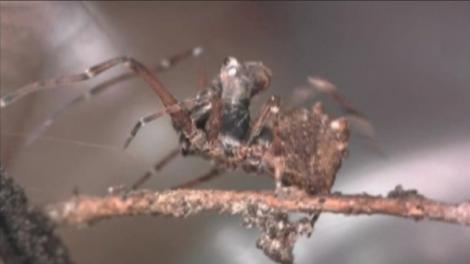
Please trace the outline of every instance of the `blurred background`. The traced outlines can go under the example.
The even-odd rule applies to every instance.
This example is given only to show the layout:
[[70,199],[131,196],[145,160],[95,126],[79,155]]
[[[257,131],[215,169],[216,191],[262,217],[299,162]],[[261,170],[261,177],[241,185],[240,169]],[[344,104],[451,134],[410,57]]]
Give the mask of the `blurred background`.
[[[211,77],[216,73],[223,58],[231,54],[243,60],[261,60],[273,70],[272,89],[253,104],[257,110],[268,94],[278,94],[287,100],[296,87],[304,85],[308,75],[320,75],[332,81],[374,124],[385,158],[353,132],[349,156],[338,175],[334,190],[350,193],[365,192],[382,195],[400,183],[406,188],[416,188],[426,196],[450,202],[470,199],[470,118],[470,2],[330,2],[295,3],[223,2],[1,2],[0,93],[5,94],[31,82],[71,73],[78,73],[90,66],[116,56],[128,55],[153,66],[164,57],[201,44],[206,51],[200,59],[185,61],[160,77],[178,99],[193,97],[197,92],[201,69],[206,69]],[[160,100],[142,80],[133,79],[120,82],[98,96],[68,110],[33,144],[25,147],[25,140],[47,115],[86,90],[126,72],[125,67],[118,67],[91,81],[37,93],[1,110],[1,161],[11,176],[24,187],[34,203],[40,205],[67,199],[75,188],[86,194],[104,195],[109,186],[132,183],[177,145],[177,137],[167,116],[145,127],[125,152],[121,147],[137,119],[160,108]],[[137,217],[104,221],[87,229],[67,228],[59,229],[76,263],[272,263],[254,247],[258,232],[244,229],[239,218],[206,213],[189,219]],[[296,263],[469,263],[470,228],[433,222],[417,222],[392,217],[372,216],[350,217],[322,214],[312,238],[300,240],[295,249]],[[196,177],[209,169],[208,162],[195,158],[179,158],[146,184],[146,188],[163,189]],[[268,189],[274,186],[268,177],[249,175],[237,171],[201,186],[205,188],[238,189]],[[341,114],[331,99],[322,97],[331,116]]]

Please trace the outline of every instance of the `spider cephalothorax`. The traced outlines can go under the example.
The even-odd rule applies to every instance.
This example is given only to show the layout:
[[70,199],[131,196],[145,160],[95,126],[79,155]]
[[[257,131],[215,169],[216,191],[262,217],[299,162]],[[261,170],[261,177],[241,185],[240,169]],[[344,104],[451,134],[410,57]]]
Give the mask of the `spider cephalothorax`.
[[[226,153],[230,154],[233,148],[247,141],[250,131],[250,126],[251,118],[249,110],[251,99],[260,92],[268,88],[270,83],[271,71],[260,62],[248,62],[242,63],[233,57],[227,57],[224,61],[218,74],[207,88],[199,93],[194,100],[187,105],[192,119],[198,128],[204,130],[208,140],[218,139],[224,148]],[[182,148],[183,153],[189,153],[188,139],[183,137],[181,141],[185,143]]]

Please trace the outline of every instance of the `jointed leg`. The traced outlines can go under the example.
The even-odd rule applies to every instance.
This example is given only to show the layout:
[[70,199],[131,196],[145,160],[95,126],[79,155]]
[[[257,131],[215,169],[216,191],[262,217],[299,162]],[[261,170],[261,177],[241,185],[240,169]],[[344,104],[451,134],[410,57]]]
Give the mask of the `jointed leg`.
[[187,182],[173,187],[171,189],[191,188],[199,184],[206,182],[215,178],[223,175],[224,171],[216,167],[213,167],[210,171],[203,175]]
[[170,69],[172,67],[176,65],[182,61],[187,59],[191,57],[195,57],[194,58],[198,57],[204,52],[202,47],[198,46],[192,48],[165,58],[161,60],[160,61],[155,68],[155,73],[160,73]]
[[169,114],[172,115],[173,113],[177,113],[181,111],[182,109],[186,108],[191,107],[195,100],[196,99],[188,99],[173,105],[164,108],[164,109],[146,116],[140,118],[139,121],[135,124],[130,133],[130,135],[126,140],[124,145],[124,149],[127,149],[130,144],[142,127],[143,127],[147,124],[161,117],[165,114]]
[[171,161],[177,157],[179,156],[180,152],[179,148],[175,148],[170,152],[163,157],[162,159],[157,162],[152,171],[147,172],[141,177],[131,185],[131,189],[134,190],[138,189],[140,187],[146,182],[157,172],[158,172]]
[[67,102],[61,106],[56,110],[48,115],[44,121],[39,125],[35,127],[26,141],[26,145],[33,143],[38,137],[62,115],[69,109],[101,93],[115,84],[121,81],[127,80],[136,76],[130,73],[125,74],[121,75],[114,78],[98,85],[78,96]]
[[[285,171],[285,159],[283,145],[280,136],[280,131],[278,125],[278,119],[274,119],[272,126],[272,137],[270,155],[266,156],[268,164],[270,163],[273,168],[274,172],[275,190],[276,195],[282,195],[282,186],[283,188],[282,182]],[[277,112],[273,113],[277,115]]]
[[[25,86],[15,91],[0,98],[0,107],[5,107],[30,93],[60,85],[65,85],[87,80],[92,78],[118,65],[122,64],[126,66],[134,72],[138,76],[145,80],[150,85],[160,98],[163,103],[166,107],[176,104],[177,102],[176,98],[163,86],[159,80],[146,66],[134,59],[129,57],[118,57],[93,66],[82,73],[64,76],[57,78],[33,83]],[[192,125],[187,113],[182,109],[179,111],[171,113],[172,121],[174,126],[190,134],[192,130]]]
[[270,155],[265,156],[266,162],[273,168],[275,185],[275,191],[278,195],[282,190],[282,180],[285,169],[285,165],[284,158],[282,154],[282,148],[279,136],[279,132],[277,129],[277,118],[280,111],[280,98],[276,96],[271,96],[262,108],[260,115],[257,118],[252,126],[248,143],[251,144],[260,134],[264,126],[270,123],[272,124],[272,138]]
[[365,116],[355,108],[352,103],[347,100],[338,90],[335,85],[328,81],[319,77],[309,77],[308,80],[311,86],[321,93],[324,93],[332,97],[339,105],[343,110],[346,113],[362,117]]
[[207,72],[206,65],[203,59],[202,59],[200,60],[199,61],[198,81],[198,90],[201,91],[207,88],[209,84],[209,81]]
[[140,76],[151,85],[164,102],[164,104],[172,104],[176,102],[176,99],[167,92],[162,86],[158,79],[143,65],[132,58],[126,57],[118,57],[98,64],[89,68],[82,73],[63,76],[56,78],[43,81],[34,82],[14,91],[11,93],[4,96],[0,99],[0,106],[4,107],[16,101],[29,94],[37,91],[75,83],[91,79],[96,76],[118,65],[122,64],[128,67],[136,74]]
[[[294,106],[299,105],[305,102],[314,98],[318,93],[322,93],[327,95],[331,97],[341,108],[345,113],[363,116],[339,91],[335,85],[328,81],[322,78],[318,77],[308,77],[309,87],[302,87],[296,88],[288,103],[294,104]],[[292,110],[290,106],[288,111]]]
[[324,79],[317,77],[309,77],[309,81],[310,85],[318,91],[326,94],[332,97],[336,101],[343,111],[348,115],[347,118],[350,123],[355,126],[357,130],[359,135],[363,136],[374,149],[383,156],[386,156],[377,142],[375,130],[373,126],[366,116],[356,109],[351,102],[348,101],[338,90],[335,85]]
[[[174,149],[158,162],[154,167],[154,171],[149,171],[140,178],[131,186],[131,190],[135,190],[139,188],[152,177],[155,173],[159,171],[167,164],[172,160],[177,157],[180,153],[179,149]],[[206,182],[217,177],[222,176],[224,171],[214,166],[210,171],[203,175],[187,182],[173,187],[170,189],[190,188],[202,183]]]
[[283,157],[275,157],[275,159],[273,163],[274,167],[274,175],[275,187],[275,191],[278,195],[281,191],[282,193],[282,180],[285,169],[284,161]]
[[[111,87],[116,83],[136,77],[135,74],[130,73],[126,73],[116,77],[103,83],[96,86],[75,98],[61,106],[58,110],[49,114],[47,118],[37,127],[33,131],[29,137],[27,138],[26,143],[28,145],[33,142],[51,125],[66,111],[70,108],[91,98],[101,93]],[[163,72],[169,69],[173,66],[190,57],[198,57],[202,52],[202,47],[196,47],[191,49],[190,49],[171,56],[160,61],[160,62],[155,68],[154,72],[159,73]]]
[[[3,108],[29,94],[41,90],[53,88],[62,85],[66,85],[91,79],[96,76],[109,69],[120,64],[123,64],[132,69],[137,75],[147,75],[144,73],[140,74],[141,70],[136,68],[144,68],[146,67],[132,58],[126,57],[118,57],[98,64],[89,68],[82,73],[63,76],[43,81],[35,82],[24,86],[0,98],[0,107]],[[159,73],[169,69],[170,67],[191,56],[196,57],[202,53],[202,47],[196,47],[174,55],[162,60],[155,69],[155,73]],[[101,86],[101,85],[90,90],[85,94],[92,95],[99,92],[94,90],[99,90],[106,88]],[[119,80],[130,78],[129,74],[124,76],[120,76]],[[140,67],[132,66],[137,63]]]
[[212,106],[207,123],[206,124],[207,137],[209,141],[210,142],[214,142],[212,141],[217,140],[220,130],[221,126],[222,112],[222,103],[220,98],[213,98],[211,104],[212,102]]
[[138,122],[135,124],[130,133],[130,135],[126,140],[124,145],[124,149],[127,149],[131,142],[135,137],[140,129],[147,124],[153,121],[154,121],[162,116],[166,113],[170,113],[178,111],[182,108],[179,104],[174,104],[174,105],[164,108],[164,109],[146,116],[140,118]]
[[[47,128],[51,125],[66,111],[70,108],[91,98],[103,92],[115,84],[120,82],[126,80],[136,77],[135,74],[130,73],[126,73],[116,77],[103,83],[96,86],[75,98],[61,106],[58,110],[49,114],[47,118],[40,125],[34,129],[26,141],[26,145],[28,145],[35,141]],[[203,51],[201,47],[196,47],[191,49],[190,49],[161,60],[159,64],[155,68],[154,72],[159,73],[164,72],[184,60],[190,57],[198,57]]]
[[263,127],[269,122],[279,113],[280,109],[280,98],[276,96],[271,96],[268,100],[263,106],[259,115],[252,125],[251,128],[248,144],[251,144],[261,132]]
[[163,169],[167,164],[180,155],[181,152],[178,146],[177,148],[175,148],[170,152],[167,154],[160,160],[156,163],[154,167],[154,171],[157,172]]

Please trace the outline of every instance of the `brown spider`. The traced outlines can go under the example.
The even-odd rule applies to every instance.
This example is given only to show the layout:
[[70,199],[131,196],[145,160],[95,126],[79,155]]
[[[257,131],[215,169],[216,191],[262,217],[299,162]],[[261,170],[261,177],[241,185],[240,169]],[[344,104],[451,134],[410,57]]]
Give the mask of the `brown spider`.
[[[170,115],[174,128],[180,135],[180,149],[175,149],[154,166],[157,171],[180,153],[184,155],[198,155],[215,162],[214,167],[206,174],[178,187],[189,187],[217,176],[228,169],[241,168],[248,172],[267,173],[275,179],[277,190],[282,186],[293,185],[311,194],[329,192],[342,159],[347,152],[348,140],[348,125],[345,117],[332,120],[323,112],[321,103],[317,103],[310,109],[298,109],[282,111],[279,97],[271,96],[262,108],[259,116],[251,121],[249,108],[251,99],[268,88],[271,80],[271,71],[260,62],[240,62],[232,57],[227,57],[224,61],[219,73],[206,88],[198,93],[196,97],[179,102],[161,83],[154,73],[164,71],[185,58],[199,56],[203,50],[197,47],[162,60],[154,72],[132,57],[118,57],[90,67],[82,73],[31,83],[0,98],[0,107],[5,107],[30,93],[62,85],[88,80],[118,65],[125,65],[137,76],[146,81],[158,95],[165,107],[163,110],[141,118],[132,130],[130,136],[125,143],[126,148],[143,125],[158,118],[166,113]],[[347,113],[360,117],[362,116],[340,95],[332,84],[320,78],[309,78],[310,84],[319,91],[331,95],[343,108]],[[28,140],[32,141],[64,111],[70,107],[101,92],[109,86],[98,86],[69,102],[47,118]],[[142,184],[153,174],[149,172],[133,185],[133,190]],[[132,77],[128,75],[117,80]]]
[[[240,62],[232,57],[227,57],[223,62],[219,73],[205,89],[201,91],[193,98],[179,101],[164,87],[155,74],[168,69],[185,58],[199,56],[203,49],[196,47],[161,61],[154,72],[132,57],[118,57],[90,67],[84,72],[29,84],[0,98],[0,107],[5,107],[30,93],[60,85],[65,85],[90,79],[117,65],[124,65],[132,71],[133,75],[126,75],[115,80],[117,81],[135,76],[140,77],[150,85],[162,101],[164,109],[140,119],[133,128],[124,146],[128,146],[142,126],[166,114],[170,115],[173,126],[180,136],[179,149],[175,149],[156,164],[155,171],[159,170],[177,155],[197,155],[214,162],[213,168],[206,174],[177,187],[190,187],[221,175],[225,171],[240,168],[244,171],[267,174],[274,178],[277,194],[287,194],[285,187],[290,186],[310,194],[324,194],[330,192],[343,159],[347,153],[349,133],[348,123],[345,117],[330,119],[324,112],[321,103],[316,103],[310,108],[282,109],[279,96],[271,96],[263,106],[258,116],[252,121],[249,108],[252,99],[270,86],[272,72],[260,62]],[[294,224],[290,223],[285,212],[271,212],[269,217],[260,222],[260,218],[246,218],[255,219],[265,232],[257,243],[271,259],[284,263],[291,263],[293,242],[297,234],[304,233],[305,221],[311,229],[318,218],[320,212]],[[335,99],[346,113],[365,124],[369,122],[343,97],[339,94],[335,86],[320,78],[309,78],[310,85],[318,92],[326,93]],[[97,86],[66,104],[53,114],[33,133],[28,142],[32,141],[62,113],[70,107],[101,92],[115,81],[112,81],[106,85]],[[132,189],[137,189],[154,173],[149,172],[132,185]]]

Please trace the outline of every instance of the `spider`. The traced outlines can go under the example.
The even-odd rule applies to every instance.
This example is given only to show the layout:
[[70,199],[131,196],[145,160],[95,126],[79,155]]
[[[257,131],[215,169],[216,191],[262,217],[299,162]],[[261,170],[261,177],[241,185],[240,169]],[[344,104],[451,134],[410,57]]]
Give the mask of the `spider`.
[[[197,155],[212,161],[214,165],[208,173],[175,188],[190,187],[221,175],[225,171],[240,168],[247,172],[263,173],[272,176],[277,190],[284,186],[293,186],[312,194],[329,192],[334,182],[335,176],[347,152],[349,132],[346,118],[331,119],[324,113],[321,103],[317,103],[311,108],[289,109],[283,110],[279,96],[271,96],[262,107],[259,115],[252,120],[249,107],[252,99],[269,88],[272,74],[269,68],[259,62],[241,62],[232,56],[224,59],[219,72],[206,88],[198,93],[194,98],[178,101],[160,81],[155,73],[164,71],[186,58],[200,56],[202,47],[195,47],[161,61],[156,69],[152,70],[134,58],[125,56],[114,58],[91,67],[80,73],[32,83],[0,98],[0,107],[5,107],[27,95],[41,90],[88,80],[118,65],[123,65],[129,68],[132,74],[143,79],[156,93],[164,105],[164,109],[141,118],[132,129],[124,145],[126,149],[140,129],[146,124],[166,114],[170,116],[173,127],[179,135],[179,148],[172,151],[154,166],[157,172],[171,160],[180,154],[185,155]],[[345,112],[357,117],[363,117],[345,98],[340,95],[334,85],[320,78],[309,78],[309,83],[319,91],[329,94],[338,102]],[[28,140],[30,142],[49,126],[63,112],[72,106],[102,92],[108,85],[102,85],[94,88],[69,102],[47,118]],[[149,171],[131,186],[135,189],[144,183],[154,172]]]
[[[188,188],[222,175],[227,170],[241,169],[248,173],[267,174],[274,178],[276,195],[288,195],[293,191],[300,191],[309,194],[325,194],[330,192],[343,159],[348,153],[349,128],[346,117],[332,118],[325,114],[321,103],[317,102],[310,108],[288,108],[281,105],[280,97],[271,95],[255,118],[251,119],[250,106],[253,98],[268,89],[271,82],[272,71],[262,63],[254,61],[242,62],[232,56],[224,59],[218,73],[204,89],[198,92],[194,98],[178,101],[162,84],[155,73],[164,71],[186,58],[200,56],[202,49],[197,47],[162,60],[157,68],[152,70],[132,57],[117,57],[91,67],[79,74],[67,75],[49,80],[32,83],[0,98],[0,107],[5,107],[31,93],[60,85],[65,85],[90,79],[118,65],[123,65],[129,68],[132,73],[91,89],[84,94],[67,103],[56,112],[51,114],[33,133],[27,141],[31,142],[51,124],[62,113],[70,107],[100,93],[116,81],[136,76],[142,78],[156,93],[164,105],[164,109],[138,119],[124,145],[126,149],[142,127],[166,114],[170,116],[173,127],[179,135],[179,147],[169,153],[155,165],[154,171],[150,171],[131,185],[130,190],[135,190],[147,181],[153,174],[179,155],[196,155],[212,161],[213,165],[209,172],[174,188]],[[269,217],[256,220],[264,232],[256,244],[268,256],[279,263],[293,263],[293,239],[305,231],[309,236],[321,212],[315,213],[292,224],[285,212],[271,211]],[[335,99],[346,114],[367,125],[368,120],[341,95],[333,84],[321,78],[309,78],[309,84],[319,92],[325,93]],[[111,191],[124,191],[124,196],[129,189],[125,188],[110,188]],[[304,229],[306,222],[310,228]]]

